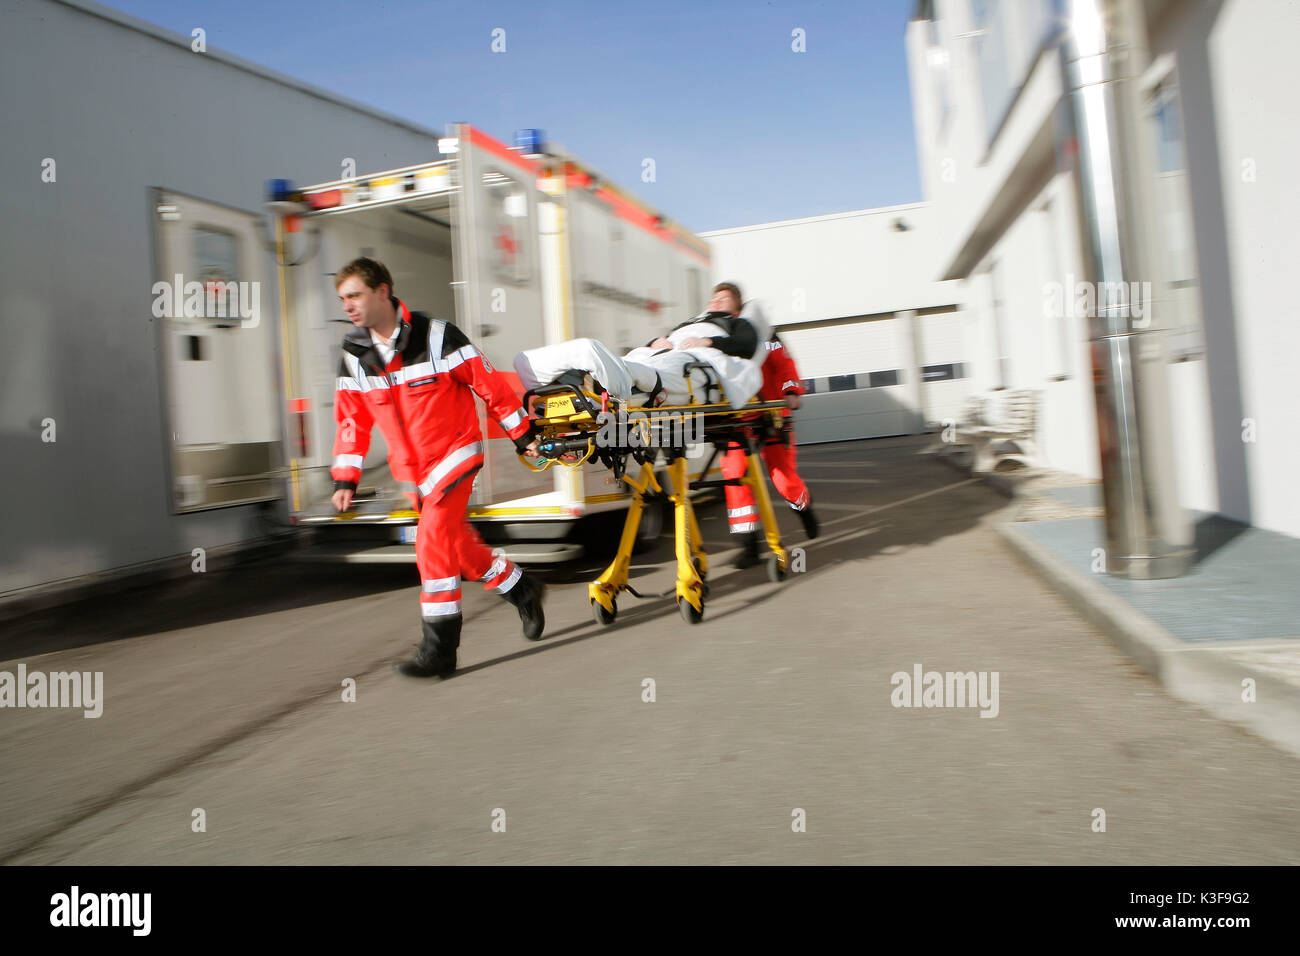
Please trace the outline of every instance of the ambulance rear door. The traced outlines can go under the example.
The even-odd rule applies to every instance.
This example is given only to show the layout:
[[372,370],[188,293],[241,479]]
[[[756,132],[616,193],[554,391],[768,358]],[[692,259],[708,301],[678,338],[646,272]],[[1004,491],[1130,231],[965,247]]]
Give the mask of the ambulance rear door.
[[[520,396],[524,390],[512,365],[517,352],[546,344],[538,228],[539,204],[547,197],[537,188],[541,165],[470,125],[455,124],[456,155],[460,184],[453,209],[457,254],[454,259],[457,322],[498,371],[506,375]],[[491,505],[555,491],[553,475],[532,473],[519,462],[514,445],[489,416],[484,416],[483,431],[488,440],[485,466],[477,476],[470,507]]]

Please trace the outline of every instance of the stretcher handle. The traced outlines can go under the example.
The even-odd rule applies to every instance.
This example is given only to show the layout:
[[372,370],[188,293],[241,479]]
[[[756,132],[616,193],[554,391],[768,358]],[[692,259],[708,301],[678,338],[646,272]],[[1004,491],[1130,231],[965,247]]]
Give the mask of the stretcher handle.
[[690,373],[698,369],[704,371],[706,383],[704,388],[706,404],[713,402],[710,392],[715,392],[717,396],[716,402],[722,402],[726,400],[725,393],[722,387],[721,379],[716,369],[709,363],[699,360],[686,363],[683,367],[683,373],[688,385],[688,391],[693,395],[693,385]]
[[[577,468],[585,464],[595,453],[595,441],[590,437],[569,439],[543,439],[538,442],[539,463],[535,466],[532,461],[522,454],[516,457],[531,471],[538,473],[545,471],[553,464],[559,461],[567,467]],[[579,453],[584,453],[580,460],[573,462],[561,461],[563,455]]]
[[543,458],[539,459],[539,464],[534,464],[532,460],[522,454],[517,455],[519,460],[529,471],[540,474],[548,469],[554,463],[554,459]]
[[586,452],[590,444],[590,437],[568,439],[543,439],[538,442],[538,453],[543,457],[555,459],[570,453]]

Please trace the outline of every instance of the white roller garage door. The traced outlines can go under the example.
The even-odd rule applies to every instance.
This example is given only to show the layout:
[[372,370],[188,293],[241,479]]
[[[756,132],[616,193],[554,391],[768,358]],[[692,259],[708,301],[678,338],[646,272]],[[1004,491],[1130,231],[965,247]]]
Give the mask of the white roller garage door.
[[960,419],[966,401],[971,393],[971,381],[967,376],[968,363],[961,312],[954,310],[920,316],[921,327],[923,410],[928,422],[956,421]]
[[781,328],[780,335],[806,381],[811,380],[814,392],[806,397],[796,419],[798,440],[801,444],[907,434],[916,417],[905,391],[908,329],[903,318],[888,316],[826,322]]

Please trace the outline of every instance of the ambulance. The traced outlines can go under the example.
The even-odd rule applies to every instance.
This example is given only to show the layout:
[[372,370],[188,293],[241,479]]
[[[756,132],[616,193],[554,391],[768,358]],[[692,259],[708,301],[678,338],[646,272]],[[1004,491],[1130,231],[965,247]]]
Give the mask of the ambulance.
[[[710,254],[706,242],[638,201],[559,147],[546,145],[538,131],[521,131],[513,148],[467,124],[455,124],[438,144],[439,157],[427,163],[298,188],[288,180],[271,180],[267,206],[274,215],[289,515],[294,524],[315,531],[310,554],[325,560],[413,562],[417,515],[408,505],[386,466],[386,444],[376,428],[352,511],[340,516],[332,507],[331,453],[335,429],[334,394],[342,338],[350,326],[336,298],[333,273],[359,255],[382,260],[394,277],[395,294],[413,310],[456,323],[523,394],[512,364],[518,351],[579,337],[595,337],[621,353],[644,343],[704,309],[709,296]],[[578,556],[595,523],[611,523],[628,506],[628,493],[601,465],[530,472],[494,421],[480,422],[489,449],[471,496],[469,517],[486,541],[522,563],[558,562]],[[653,508],[642,523],[645,542],[659,535],[662,513]],[[694,473],[716,470],[705,454],[691,459]]]

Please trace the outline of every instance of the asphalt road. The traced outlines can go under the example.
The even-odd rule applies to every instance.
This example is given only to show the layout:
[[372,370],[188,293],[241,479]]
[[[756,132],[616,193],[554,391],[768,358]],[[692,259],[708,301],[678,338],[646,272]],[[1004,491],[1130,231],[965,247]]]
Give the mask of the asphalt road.
[[[789,543],[807,545],[807,572],[771,585],[760,568],[732,571],[719,504],[700,510],[715,563],[704,623],[688,627],[669,602],[620,600],[620,621],[605,630],[592,623],[584,592],[597,560],[549,571],[548,639],[523,642],[513,608],[469,585],[460,673],[444,683],[404,680],[389,668],[418,641],[417,583],[413,567],[343,568],[270,560],[0,624],[0,670],[103,671],[103,716],[86,720],[78,710],[0,710],[0,862],[13,863],[142,864],[323,863],[1014,863],[1223,864],[1300,862],[1300,762],[1170,697],[1014,560],[991,527],[1006,516],[1007,500],[921,454],[915,438],[801,448],[802,472],[814,488],[824,534],[807,544],[790,512],[779,515]],[[922,670],[998,673],[997,717],[970,707],[893,707],[891,675]],[[672,586],[669,541],[636,562],[634,585],[648,591]],[[355,703],[342,699],[347,678],[356,681]]]

